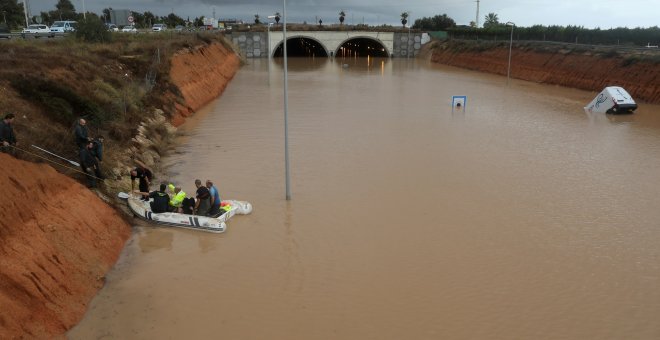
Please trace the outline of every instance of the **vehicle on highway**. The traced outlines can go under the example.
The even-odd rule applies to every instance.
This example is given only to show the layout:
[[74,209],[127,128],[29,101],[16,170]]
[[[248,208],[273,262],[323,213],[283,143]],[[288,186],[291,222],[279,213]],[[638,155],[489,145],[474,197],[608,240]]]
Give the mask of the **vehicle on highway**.
[[71,32],[75,32],[77,26],[77,22],[75,21],[55,21],[51,27],[50,28],[50,37],[54,37],[56,35],[61,35],[65,33]]
[[0,39],[11,39],[12,37],[11,32],[7,26],[3,24],[0,24]]
[[132,25],[127,25],[122,28],[121,32],[133,33],[137,33],[137,29]]
[[117,25],[110,23],[106,23],[106,27],[108,31],[112,31],[116,32],[120,30],[119,29]]
[[24,28],[21,34],[24,39],[28,36],[32,36],[36,38],[37,38],[50,35],[50,29],[47,25],[41,24],[34,24],[30,25],[26,28]]
[[167,29],[167,25],[165,24],[154,24],[152,27],[152,31],[156,32],[161,31],[165,31]]
[[181,25],[178,25],[173,29],[178,32],[182,32],[185,28],[185,27]]

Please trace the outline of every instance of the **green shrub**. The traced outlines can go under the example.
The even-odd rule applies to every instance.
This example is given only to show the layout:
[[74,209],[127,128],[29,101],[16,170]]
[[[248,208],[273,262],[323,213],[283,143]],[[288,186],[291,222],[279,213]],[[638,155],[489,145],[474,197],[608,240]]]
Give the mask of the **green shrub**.
[[628,56],[622,60],[621,65],[622,67],[626,67],[634,64],[638,62],[639,61],[639,57],[632,55],[630,56]]
[[65,123],[74,121],[75,117],[72,106],[65,100],[61,98],[57,97],[51,97],[47,95],[44,95],[39,98],[41,103],[43,104],[46,111],[58,121]]
[[63,86],[56,82],[32,76],[15,77],[11,82],[12,87],[18,91],[22,97],[36,102],[42,106],[47,110],[47,114],[57,121],[67,124],[76,116],[85,117],[92,122],[100,123],[110,119],[104,111],[95,103],[79,95],[68,88]]
[[94,94],[98,100],[104,103],[109,103],[114,101],[118,98],[120,98],[119,92],[111,85],[107,83],[101,79],[95,79],[93,83],[95,89]]
[[105,25],[98,17],[94,16],[89,16],[88,18],[80,21],[76,30],[76,37],[81,40],[87,42],[110,42],[112,37],[111,33],[107,29]]

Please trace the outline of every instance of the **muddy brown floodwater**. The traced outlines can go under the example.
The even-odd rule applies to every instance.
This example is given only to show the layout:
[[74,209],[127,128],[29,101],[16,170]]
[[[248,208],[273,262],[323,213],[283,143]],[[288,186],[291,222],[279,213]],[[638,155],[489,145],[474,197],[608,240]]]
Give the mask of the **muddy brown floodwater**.
[[[246,200],[255,205],[252,215],[233,217],[224,235],[139,225],[103,289],[91,305],[83,321],[67,335],[73,339],[652,339],[660,339],[660,176],[660,107],[642,103],[636,114],[624,116],[588,115],[582,109],[597,93],[516,81],[506,87],[506,78],[408,60],[303,60],[289,62],[289,119],[292,201],[285,201],[282,68],[265,60],[252,60],[238,73],[222,96],[185,124],[186,136],[168,161],[172,180],[183,183],[184,190],[192,195],[194,178],[216,180],[223,198]],[[452,95],[468,95],[466,110],[451,110]]]

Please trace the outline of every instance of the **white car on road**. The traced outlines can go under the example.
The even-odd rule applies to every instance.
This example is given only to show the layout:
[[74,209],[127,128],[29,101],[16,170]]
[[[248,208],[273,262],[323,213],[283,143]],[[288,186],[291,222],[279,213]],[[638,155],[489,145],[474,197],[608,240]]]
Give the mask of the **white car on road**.
[[35,38],[43,36],[47,36],[50,35],[50,29],[47,25],[41,24],[33,24],[28,26],[28,27],[23,29],[22,34],[22,35],[24,39],[27,35],[31,35],[35,37]]
[[167,29],[167,25],[165,24],[154,24],[152,28],[152,31],[157,32],[161,31],[165,31]]
[[77,27],[77,22],[75,21],[55,21],[50,28],[50,32],[48,36],[53,37],[56,35],[62,35],[66,33],[75,32],[75,31]]
[[134,26],[130,25],[126,25],[128,26],[124,26],[121,31],[124,32],[133,33],[137,33],[137,30]]

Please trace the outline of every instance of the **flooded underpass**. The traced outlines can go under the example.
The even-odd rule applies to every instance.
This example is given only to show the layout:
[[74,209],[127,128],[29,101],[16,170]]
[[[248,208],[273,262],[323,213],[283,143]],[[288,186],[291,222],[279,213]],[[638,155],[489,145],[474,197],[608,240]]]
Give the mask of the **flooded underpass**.
[[[660,338],[660,211],[657,207],[660,140],[660,107],[641,103],[635,115],[588,115],[582,109],[596,93],[516,81],[506,87],[506,78],[408,60],[362,58],[290,59],[289,64],[289,130],[292,201],[285,201],[284,140],[282,70],[279,61],[252,60],[241,69],[222,97],[184,124],[185,135],[175,153],[167,159],[171,177],[191,196],[195,178],[215,180],[223,198],[251,201],[255,209],[251,215],[233,217],[222,235],[140,225],[81,323],[67,335],[72,338],[164,339],[168,338],[287,339],[654,339]],[[452,110],[451,96],[467,96],[466,106]]]

